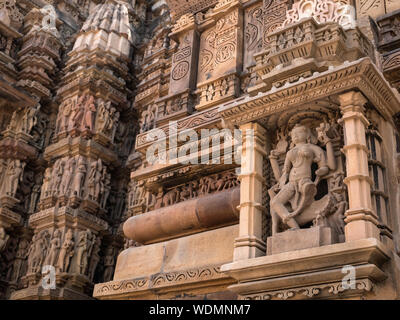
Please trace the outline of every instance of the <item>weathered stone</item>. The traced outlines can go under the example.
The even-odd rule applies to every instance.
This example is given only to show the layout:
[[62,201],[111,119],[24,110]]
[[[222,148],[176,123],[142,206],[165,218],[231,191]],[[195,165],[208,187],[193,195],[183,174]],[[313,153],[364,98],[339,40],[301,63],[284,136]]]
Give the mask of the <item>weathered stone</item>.
[[332,230],[328,227],[313,227],[308,229],[291,230],[280,233],[268,238],[267,241],[267,255],[279,254],[284,252],[293,251],[323,246],[332,244],[336,242],[335,235]]
[[[400,178],[400,95],[400,55],[399,0],[136,0],[0,1],[0,299],[260,299],[354,299],[399,298],[400,238],[399,212]],[[355,287],[345,288],[340,280],[350,264],[356,271]],[[52,280],[51,289],[41,283],[45,274],[54,274]]]

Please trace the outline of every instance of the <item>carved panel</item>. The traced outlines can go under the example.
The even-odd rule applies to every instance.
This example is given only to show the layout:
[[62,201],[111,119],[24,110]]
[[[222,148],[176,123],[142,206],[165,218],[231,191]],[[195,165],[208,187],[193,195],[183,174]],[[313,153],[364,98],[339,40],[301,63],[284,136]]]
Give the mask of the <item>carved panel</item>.
[[359,17],[366,16],[377,17],[381,15],[385,14],[385,0],[357,0],[356,4],[357,12],[357,16]]
[[254,54],[258,52],[262,49],[263,39],[262,35],[263,33],[263,12],[262,5],[260,4],[249,8],[245,10],[245,14],[244,21],[245,25],[244,34],[244,69],[247,68],[255,62],[253,56]]
[[172,60],[171,74],[170,79],[169,94],[176,94],[184,90],[189,89],[193,89],[195,85],[196,67],[198,51],[198,35],[196,30],[190,30],[183,35],[180,39],[180,44],[177,52],[173,55]]
[[210,28],[201,35],[199,65],[197,82],[200,83],[210,80],[216,77],[236,71],[237,64],[241,61],[241,54],[238,45],[238,26],[240,18],[238,10],[234,10],[219,19],[214,27]]
[[387,13],[392,12],[392,11],[400,9],[400,2],[397,0],[386,0],[386,9]]
[[264,13],[263,17],[264,21],[263,38],[264,48],[268,47],[269,42],[268,39],[268,35],[276,30],[281,27],[286,18],[286,14],[288,9],[289,4],[289,0],[280,0],[276,1],[268,0],[264,0],[263,9]]

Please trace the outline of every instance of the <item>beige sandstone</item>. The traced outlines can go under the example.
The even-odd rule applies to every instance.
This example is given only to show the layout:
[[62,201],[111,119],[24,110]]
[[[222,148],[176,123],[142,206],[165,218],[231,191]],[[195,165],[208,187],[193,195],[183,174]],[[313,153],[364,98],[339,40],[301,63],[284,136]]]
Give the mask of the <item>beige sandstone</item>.
[[[0,0],[0,299],[400,299],[400,120],[400,3],[396,0],[154,0],[78,0],[61,1]],[[224,154],[222,145],[233,130],[241,129],[241,137],[235,136],[231,154]],[[213,140],[221,143],[215,163],[194,164],[213,155]],[[41,282],[46,272],[50,272],[56,289],[45,288]],[[174,140],[174,136],[202,137],[189,145]],[[343,280],[350,270],[355,271],[354,286],[347,287]],[[156,147],[164,146],[166,151],[147,156]],[[210,136],[200,136],[204,129],[211,130]],[[155,145],[155,133],[161,137]],[[187,151],[179,156],[176,149]]]

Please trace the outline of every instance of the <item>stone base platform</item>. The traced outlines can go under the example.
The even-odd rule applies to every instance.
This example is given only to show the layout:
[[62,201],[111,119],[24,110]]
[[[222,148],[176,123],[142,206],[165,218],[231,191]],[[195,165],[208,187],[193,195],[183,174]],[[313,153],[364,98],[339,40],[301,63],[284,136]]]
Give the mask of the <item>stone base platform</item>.
[[275,235],[267,239],[267,255],[279,254],[280,253],[298,250],[329,245],[338,241],[336,235],[332,229],[328,227],[317,226],[312,228],[293,230],[289,230]]
[[387,268],[391,255],[387,247],[375,238],[366,239],[282,253],[235,262],[221,266],[221,271],[229,275],[239,282],[228,287],[231,291],[238,294],[240,299],[254,300],[319,299],[396,299],[396,292],[393,281],[388,275]]
[[68,287],[62,287],[54,289],[44,289],[41,285],[37,285],[39,286],[30,287],[20,290],[13,292],[10,296],[10,300],[89,300],[94,299],[88,295]]

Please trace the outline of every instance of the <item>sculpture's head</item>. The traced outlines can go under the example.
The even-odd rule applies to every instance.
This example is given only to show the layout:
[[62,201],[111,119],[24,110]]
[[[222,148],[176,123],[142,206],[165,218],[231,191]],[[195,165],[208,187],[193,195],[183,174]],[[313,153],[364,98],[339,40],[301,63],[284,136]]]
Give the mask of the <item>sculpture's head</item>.
[[303,125],[297,125],[292,129],[291,134],[292,142],[296,145],[300,143],[307,143],[311,141],[311,132],[309,128]]
[[55,229],[53,233],[53,238],[59,238],[61,235],[61,231],[59,229]]
[[66,237],[67,239],[71,240],[73,236],[72,228],[71,230],[70,228],[67,232]]

